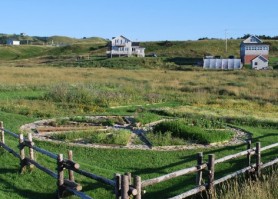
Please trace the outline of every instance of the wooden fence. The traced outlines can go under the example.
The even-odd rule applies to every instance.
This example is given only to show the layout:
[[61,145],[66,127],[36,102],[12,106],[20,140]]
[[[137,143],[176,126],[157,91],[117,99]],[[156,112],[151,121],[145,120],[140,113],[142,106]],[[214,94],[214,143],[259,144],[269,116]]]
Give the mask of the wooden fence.
[[[28,139],[24,139],[23,134],[17,134],[5,129],[2,122],[0,122],[0,147],[1,147],[9,152],[20,160],[20,171],[24,172],[28,166],[31,170],[35,167],[39,169],[57,180],[57,198],[62,198],[65,191],[69,192],[81,198],[90,199],[91,197],[81,192],[82,186],[75,182],[74,172],[100,182],[111,186],[114,191],[116,199],[129,199],[131,196],[136,199],[141,199],[145,187],[152,185],[192,173],[196,173],[196,187],[193,189],[171,198],[172,199],[181,199],[206,191],[211,199],[213,196],[214,186],[232,178],[247,172],[255,173],[258,177],[260,174],[262,169],[278,163],[278,158],[264,164],[261,161],[261,152],[278,146],[278,143],[273,144],[262,148],[260,142],[256,142],[256,147],[251,148],[251,141],[247,141],[247,150],[215,160],[215,154],[208,155],[208,162],[203,162],[203,153],[201,152],[197,154],[197,164],[195,166],[177,171],[158,177],[142,181],[140,176],[131,176],[131,173],[119,174],[115,174],[113,180],[85,171],[80,169],[80,165],[73,161],[73,156],[72,151],[68,151],[68,159],[64,159],[63,154],[55,154],[45,150],[36,146],[32,139],[32,134],[28,133]],[[246,167],[242,169],[218,179],[215,180],[215,165],[236,158],[246,156]],[[34,156],[34,151],[38,152],[51,158],[56,160],[57,167],[56,172],[54,172],[35,161]],[[14,150],[5,144],[5,133],[19,140],[19,154]],[[208,170],[207,182],[204,184],[203,171]],[[253,154],[256,159],[256,163],[251,165],[251,158]],[[69,178],[65,179],[64,172],[65,168],[68,170]],[[26,146],[29,150],[29,158],[25,153]]]

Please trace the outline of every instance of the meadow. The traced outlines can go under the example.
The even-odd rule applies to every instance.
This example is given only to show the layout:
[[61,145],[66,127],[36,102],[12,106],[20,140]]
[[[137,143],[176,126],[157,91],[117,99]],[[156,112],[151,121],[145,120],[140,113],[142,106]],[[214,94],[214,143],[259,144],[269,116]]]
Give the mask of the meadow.
[[[95,115],[130,115],[139,117],[145,123],[164,116],[183,118],[197,118],[209,127],[215,120],[239,126],[252,134],[253,142],[260,141],[265,146],[278,141],[277,131],[278,119],[278,96],[277,71],[253,71],[249,70],[233,71],[182,71],[159,69],[141,69],[133,70],[101,68],[90,68],[34,66],[30,67],[0,66],[0,120],[3,120],[6,128],[15,132],[19,132],[19,127],[24,124],[41,119]],[[36,145],[55,153],[66,153],[67,149],[72,149],[74,153],[74,159],[85,169],[111,179],[115,173],[131,172],[146,179],[161,175],[173,171],[195,165],[195,156],[197,152],[203,151],[205,155],[215,153],[218,158],[246,149],[244,144],[226,147],[216,147],[201,149],[174,151],[156,151],[113,149],[95,149],[79,147],[71,147],[66,144],[56,144],[37,141]],[[19,166],[17,161],[9,154],[0,149],[0,198],[53,198],[56,187],[55,181],[38,170],[22,175],[17,172]],[[167,198],[190,188],[187,184],[194,183],[195,176],[186,176],[147,188],[144,198]],[[94,198],[113,198],[113,191],[108,187],[78,175],[77,179],[83,186],[85,192]],[[217,169],[218,177],[242,167],[242,159],[221,164]],[[37,154],[36,159],[43,164],[54,169],[55,162]],[[277,149],[263,156],[263,161],[277,157]],[[16,148],[17,140],[13,141],[7,137],[7,142]],[[147,117],[139,116],[143,109]]]

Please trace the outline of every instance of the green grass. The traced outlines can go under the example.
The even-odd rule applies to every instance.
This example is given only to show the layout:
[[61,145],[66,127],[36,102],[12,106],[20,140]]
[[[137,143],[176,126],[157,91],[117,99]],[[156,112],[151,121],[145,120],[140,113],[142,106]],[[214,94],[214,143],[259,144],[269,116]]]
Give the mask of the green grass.
[[[195,71],[149,70],[118,70],[102,68],[88,68],[20,67],[1,66],[0,81],[0,117],[7,129],[18,132],[21,125],[41,119],[95,115],[127,115],[136,116],[139,109],[144,109],[141,119],[143,123],[166,117],[182,118],[187,123],[203,129],[220,128],[227,123],[232,123],[252,133],[253,142],[261,141],[263,146],[277,142],[277,77],[277,71]],[[215,147],[203,149],[174,151],[157,151],[83,148],[70,146],[66,144],[57,144],[39,141],[35,141],[36,145],[52,152],[66,154],[68,149],[72,149],[74,153],[74,159],[80,164],[82,169],[111,179],[115,173],[131,172],[141,176],[143,180],[163,175],[170,172],[196,165],[195,154],[203,150],[207,161],[207,155],[211,153],[216,154],[217,159],[246,149],[245,144],[225,147]],[[53,198],[56,187],[56,181],[37,169],[31,173],[22,175],[18,174],[19,161],[6,152],[0,151],[0,197],[7,198]],[[192,175],[179,178],[146,188],[147,193],[143,198],[168,198],[192,188],[196,177]],[[76,175],[76,180],[82,184],[85,192],[94,198],[113,198],[113,189],[89,179]],[[65,100],[54,100],[54,98],[46,98],[52,90],[63,83],[67,91],[72,91],[75,96],[84,89],[96,99],[104,101],[79,101],[78,97],[60,98]],[[242,168],[245,163],[244,158],[218,164],[216,176],[219,177]],[[55,161],[36,153],[37,161],[55,171]],[[277,157],[277,148],[262,153],[263,163]],[[18,141],[6,136],[7,143],[17,151]],[[167,143],[171,138],[164,141],[162,135],[156,139]]]
[[173,137],[178,138],[184,139],[190,142],[194,142],[198,143],[205,144],[220,142],[227,141],[232,138],[233,134],[233,133],[226,130],[225,131],[212,129],[208,130],[195,126],[188,126],[184,121],[180,120],[176,121],[168,121],[162,122],[156,125],[153,129],[154,133],[162,133],[171,132]]
[[163,133],[159,132],[158,133],[148,132],[146,135],[147,139],[151,142],[153,146],[167,146],[184,145],[189,144],[188,142],[181,138],[179,138],[174,136],[173,137],[171,132],[167,132]]

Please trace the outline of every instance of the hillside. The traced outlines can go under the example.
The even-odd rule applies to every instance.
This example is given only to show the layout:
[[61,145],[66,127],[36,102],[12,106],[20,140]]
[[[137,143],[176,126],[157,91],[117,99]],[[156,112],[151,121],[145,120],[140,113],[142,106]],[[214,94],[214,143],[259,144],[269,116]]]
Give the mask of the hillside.
[[[211,40],[189,41],[170,41],[142,42],[141,45],[146,48],[145,52],[147,57],[143,59],[139,58],[126,59],[120,58],[109,60],[105,59],[108,41],[102,38],[95,37],[79,39],[61,36],[43,37],[34,37],[15,35],[13,37],[22,41],[23,45],[19,46],[0,46],[0,64],[2,65],[11,61],[15,64],[20,61],[21,65],[25,65],[24,62],[28,59],[28,64],[49,64],[55,66],[70,66],[93,67],[109,67],[112,65],[117,68],[119,65],[127,67],[132,66],[131,68],[144,67],[158,67],[175,68],[181,66],[195,65],[202,60],[204,55],[217,55],[222,57],[226,57],[233,55],[239,58],[239,47],[241,40],[228,40],[228,53],[225,52],[225,40]],[[277,68],[278,46],[278,40],[265,40],[266,43],[270,44],[270,65],[274,66],[274,68]],[[6,35],[0,34],[0,42],[10,36]],[[147,56],[155,52],[159,57],[153,58]],[[85,58],[76,63],[77,57]]]

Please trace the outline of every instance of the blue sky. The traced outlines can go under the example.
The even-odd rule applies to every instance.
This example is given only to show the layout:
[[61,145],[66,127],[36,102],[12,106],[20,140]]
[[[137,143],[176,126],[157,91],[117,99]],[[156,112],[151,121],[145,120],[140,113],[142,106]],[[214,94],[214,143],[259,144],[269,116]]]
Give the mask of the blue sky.
[[60,35],[78,38],[98,36],[109,39],[114,36],[123,35],[133,40],[144,41],[179,40],[194,40],[203,37],[225,38],[225,29],[227,29],[227,37],[238,37],[248,33],[258,35],[264,34],[274,36],[278,35],[278,10],[278,0],[172,0],[1,0],[1,9],[0,16],[1,20],[0,33],[18,34],[22,32],[32,36],[47,36]]

